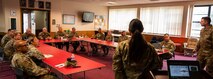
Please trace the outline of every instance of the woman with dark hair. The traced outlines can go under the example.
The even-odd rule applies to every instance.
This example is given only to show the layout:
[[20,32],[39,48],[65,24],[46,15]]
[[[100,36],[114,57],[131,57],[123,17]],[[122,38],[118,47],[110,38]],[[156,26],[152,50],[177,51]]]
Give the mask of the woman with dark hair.
[[141,33],[142,33],[144,29],[141,21],[137,19],[134,19],[130,22],[129,27],[129,31],[131,35],[131,39],[121,42],[116,49],[116,52],[114,53],[113,60],[113,69],[115,73],[115,79],[150,79],[150,74],[148,74],[150,70],[151,71],[157,69],[161,69],[162,65],[162,62],[158,56],[156,52],[154,47],[151,44],[147,43]]

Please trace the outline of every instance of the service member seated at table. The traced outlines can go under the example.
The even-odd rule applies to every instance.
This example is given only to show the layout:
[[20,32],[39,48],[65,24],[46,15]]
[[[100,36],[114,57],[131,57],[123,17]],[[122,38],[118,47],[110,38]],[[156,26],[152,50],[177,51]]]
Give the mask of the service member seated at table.
[[42,58],[43,60],[45,58],[43,54],[35,47],[38,47],[39,45],[39,41],[36,37],[32,38],[33,37],[29,38],[28,43],[29,43],[27,47],[29,48],[29,51],[25,54],[28,56],[38,65],[41,66],[42,65],[43,66]]
[[[98,33],[93,37],[91,38],[95,39],[104,40],[105,36],[100,27],[98,30]],[[98,48],[97,44],[91,43],[90,46],[91,44],[92,52],[93,54],[97,54],[98,50]]]
[[[60,39],[68,36],[67,35],[65,32],[64,33],[62,27],[60,26],[59,25],[58,30],[55,34],[54,37],[54,39]],[[64,48],[63,47],[63,43],[59,42],[54,44],[56,45],[56,47],[60,49]],[[69,41],[68,44],[69,46]],[[65,44],[67,44],[66,42]]]
[[13,38],[15,31],[16,30],[10,29],[9,28],[7,34],[4,35],[1,40],[1,47],[4,48],[4,47],[8,41],[9,41]]
[[[72,38],[76,38],[77,37],[78,38],[79,37],[78,33],[77,33],[75,28],[73,26],[71,33],[69,33],[68,38],[71,40]],[[77,53],[77,51],[76,51],[80,43],[77,41],[71,41],[72,47],[73,45],[74,51],[73,49],[73,53]],[[68,47],[68,46],[67,45],[67,47]]]
[[164,34],[164,39],[161,43],[160,45],[162,48],[162,50],[167,50],[169,51],[165,53],[166,52],[162,52],[164,53],[166,54],[162,54],[159,56],[163,59],[168,59],[172,58],[173,54],[174,54],[175,46],[174,42],[170,39],[169,34],[165,33],[167,34]]
[[42,32],[40,32],[38,37],[40,40],[44,40],[51,39],[49,31],[48,33],[47,30],[44,26],[44,28],[42,28]]
[[4,56],[5,60],[9,60],[9,62],[12,58],[14,54],[15,50],[13,47],[14,42],[17,40],[21,40],[22,38],[21,33],[20,32],[16,32],[14,35],[14,37],[9,41],[7,43],[4,48],[4,54],[5,58]]
[[25,40],[30,39],[28,38],[36,37],[35,34],[32,33],[30,28],[26,29],[26,31],[23,35],[22,33],[22,39]]
[[[109,32],[108,30],[107,35],[105,38],[106,41],[112,41],[113,37],[110,30]],[[109,49],[110,48],[106,46],[102,46],[104,52],[103,56],[104,56],[108,55]]]
[[43,79],[56,79],[56,77],[51,75],[50,76],[50,72],[48,68],[43,68],[35,64],[35,62],[29,57],[24,53],[27,53],[29,49],[28,50],[26,41],[20,40],[19,40],[15,42],[14,45],[15,50],[16,50],[11,62],[13,67],[19,69],[24,70],[22,71],[26,73],[23,75],[27,75],[31,77],[28,78]]
[[127,36],[125,31],[123,31],[122,30],[121,35],[118,40],[118,42],[121,42],[128,39],[128,36]]

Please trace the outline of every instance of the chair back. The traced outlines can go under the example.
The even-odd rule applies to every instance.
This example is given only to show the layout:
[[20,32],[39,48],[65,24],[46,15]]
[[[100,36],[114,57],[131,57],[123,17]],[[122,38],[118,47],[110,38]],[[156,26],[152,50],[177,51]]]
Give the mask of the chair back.
[[16,79],[27,79],[25,75],[24,77],[24,71],[22,69],[13,67],[12,68],[14,71],[16,75]]
[[192,49],[196,48],[197,42],[198,44],[198,40],[199,39],[195,38],[190,37],[187,42],[186,48],[187,47],[188,48],[192,48]]

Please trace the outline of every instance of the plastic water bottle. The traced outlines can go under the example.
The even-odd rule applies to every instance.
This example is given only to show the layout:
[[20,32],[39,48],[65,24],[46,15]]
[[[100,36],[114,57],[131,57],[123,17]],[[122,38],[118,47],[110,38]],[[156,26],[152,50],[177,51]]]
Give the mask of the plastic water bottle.
[[71,60],[75,60],[75,55],[73,53],[71,56]]
[[162,48],[162,52],[165,53],[165,46],[163,44]]

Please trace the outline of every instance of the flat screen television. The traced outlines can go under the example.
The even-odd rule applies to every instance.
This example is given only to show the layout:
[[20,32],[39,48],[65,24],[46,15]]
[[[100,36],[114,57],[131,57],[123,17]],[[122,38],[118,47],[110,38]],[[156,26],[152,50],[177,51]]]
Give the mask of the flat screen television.
[[87,22],[92,23],[94,19],[94,13],[92,12],[83,12],[82,18],[82,22]]

